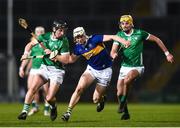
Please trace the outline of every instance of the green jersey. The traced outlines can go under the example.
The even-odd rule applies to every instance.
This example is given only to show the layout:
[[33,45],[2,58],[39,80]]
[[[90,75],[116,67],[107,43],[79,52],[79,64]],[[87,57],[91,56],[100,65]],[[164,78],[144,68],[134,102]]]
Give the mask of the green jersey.
[[[31,54],[29,55],[33,56],[42,55],[44,54],[44,50],[41,48],[39,44],[35,45],[31,50]],[[32,67],[30,68],[35,69],[39,69],[41,65],[42,61],[42,58],[35,58],[33,59],[32,60]]]
[[127,35],[125,32],[121,31],[120,31],[116,34],[120,37],[125,39],[126,40],[130,41],[131,43],[130,47],[126,48],[123,47],[121,43],[115,41],[113,42],[121,46],[122,48],[122,54],[123,58],[121,66],[130,67],[144,66],[143,65],[142,53],[143,51],[143,41],[148,39],[150,34],[145,31],[138,29],[133,29],[132,33]]
[[[52,33],[50,32],[43,34],[38,37],[38,40],[44,44],[46,48],[51,50],[52,51],[58,50],[58,54],[65,54],[69,53],[69,43],[67,37],[64,36],[59,39],[53,39],[52,37]],[[47,66],[54,66],[59,69],[63,69],[63,64],[61,62],[57,61],[56,62],[51,60],[50,59],[45,57],[46,58],[43,58],[42,64],[46,65]]]

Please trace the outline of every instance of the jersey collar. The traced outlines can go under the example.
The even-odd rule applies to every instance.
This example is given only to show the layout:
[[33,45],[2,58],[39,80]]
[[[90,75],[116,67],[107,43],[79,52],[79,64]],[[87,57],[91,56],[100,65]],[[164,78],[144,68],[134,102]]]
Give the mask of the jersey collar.
[[133,34],[134,30],[133,28],[130,34],[126,34],[125,32],[123,33],[127,36],[131,36]]

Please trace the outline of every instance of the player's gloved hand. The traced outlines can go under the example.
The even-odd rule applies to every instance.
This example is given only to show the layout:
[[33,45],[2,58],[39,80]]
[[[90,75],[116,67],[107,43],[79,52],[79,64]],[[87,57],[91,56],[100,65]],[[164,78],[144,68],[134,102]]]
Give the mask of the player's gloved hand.
[[55,61],[55,58],[58,54],[58,50],[53,51],[51,52],[49,57],[50,59]]

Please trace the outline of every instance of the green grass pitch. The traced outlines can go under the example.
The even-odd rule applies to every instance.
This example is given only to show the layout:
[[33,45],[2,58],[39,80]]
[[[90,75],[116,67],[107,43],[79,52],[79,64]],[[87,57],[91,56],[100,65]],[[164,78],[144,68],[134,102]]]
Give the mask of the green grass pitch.
[[73,111],[71,119],[67,122],[62,122],[61,117],[62,113],[64,113],[66,109],[68,104],[66,103],[58,103],[58,116],[56,120],[52,122],[48,117],[43,116],[43,105],[40,106],[41,111],[40,111],[35,115],[28,117],[25,121],[19,120],[17,118],[18,114],[21,112],[23,105],[18,103],[1,103],[0,106],[0,127],[35,127],[33,126],[40,127],[180,127],[180,104],[129,104],[129,110],[131,115],[131,119],[127,121],[124,121],[120,120],[121,115],[116,112],[117,110],[117,104],[111,103],[107,103],[104,110],[102,112],[98,113],[96,111],[96,105],[92,103],[81,103],[77,104],[77,105]]

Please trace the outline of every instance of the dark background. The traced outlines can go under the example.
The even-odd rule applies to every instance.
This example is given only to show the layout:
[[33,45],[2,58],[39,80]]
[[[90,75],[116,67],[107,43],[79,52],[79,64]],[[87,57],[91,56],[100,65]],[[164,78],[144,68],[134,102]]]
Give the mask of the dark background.
[[[48,32],[52,30],[52,22],[56,19],[67,21],[69,28],[67,34],[70,41],[70,45],[72,46],[72,31],[75,27],[82,26],[84,27],[88,35],[95,34],[115,34],[119,30],[118,23],[120,16],[126,14],[130,14],[134,19],[135,28],[139,28],[157,36],[161,39],[175,58],[175,64],[169,64],[167,63],[165,55],[155,43],[146,41],[144,47],[144,56],[145,74],[134,83],[130,95],[129,100],[135,102],[141,101],[142,102],[180,102],[180,90],[179,86],[180,82],[180,72],[179,67],[180,59],[179,52],[180,50],[179,45],[180,34],[179,30],[180,24],[180,1],[176,0],[152,0],[13,0],[13,52],[15,60],[14,62],[15,74],[14,78],[16,78],[18,82],[13,84],[18,84],[18,94],[22,96],[15,100],[20,100],[24,95],[23,89],[26,89],[26,79],[22,79],[17,76],[18,70],[20,63],[19,59],[23,53],[24,47],[31,37],[29,33],[19,26],[17,20],[21,17],[27,20],[31,28],[40,25],[44,26]],[[7,53],[7,0],[0,0],[0,75],[0,101],[12,101],[13,97],[8,97],[7,90],[7,59],[11,58]],[[69,101],[70,97],[74,90],[81,74],[86,69],[86,64],[83,58],[81,58],[76,63],[67,65],[66,68],[66,73],[64,81],[57,96],[59,101]],[[116,101],[116,83],[119,71],[119,67],[121,59],[119,58],[113,63],[113,75],[111,84],[108,90],[108,101]],[[88,101],[92,100],[92,96],[94,89],[94,84],[81,96],[81,101]],[[107,42],[106,45],[109,51],[112,45],[112,42]]]

